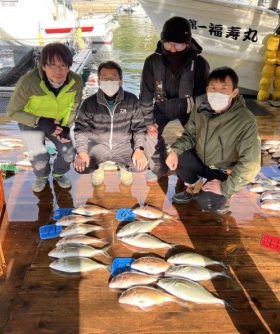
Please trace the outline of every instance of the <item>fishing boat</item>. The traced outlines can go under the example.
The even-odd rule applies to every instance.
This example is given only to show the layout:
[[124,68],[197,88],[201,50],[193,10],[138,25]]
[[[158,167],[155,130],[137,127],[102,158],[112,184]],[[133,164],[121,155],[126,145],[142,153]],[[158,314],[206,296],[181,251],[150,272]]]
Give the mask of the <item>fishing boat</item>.
[[0,41],[12,43],[19,45],[29,46],[34,47],[43,45],[54,41],[67,42],[72,39],[78,28],[81,30],[81,37],[94,43],[111,43],[112,39],[113,29],[115,25],[112,15],[102,14],[93,15],[79,19],[77,13],[72,9],[71,2],[59,0],[0,0]]
[[230,66],[235,69],[239,76],[240,80],[240,86],[246,92],[255,93],[258,89],[260,77],[264,61],[264,56],[266,40],[270,35],[275,33],[279,23],[279,16],[277,12],[258,5],[261,2],[243,1],[201,0],[141,0],[139,1],[159,32],[160,32],[165,21],[172,16],[182,16],[188,19],[191,25],[193,36],[203,49],[203,55],[209,62],[212,69],[221,65]]

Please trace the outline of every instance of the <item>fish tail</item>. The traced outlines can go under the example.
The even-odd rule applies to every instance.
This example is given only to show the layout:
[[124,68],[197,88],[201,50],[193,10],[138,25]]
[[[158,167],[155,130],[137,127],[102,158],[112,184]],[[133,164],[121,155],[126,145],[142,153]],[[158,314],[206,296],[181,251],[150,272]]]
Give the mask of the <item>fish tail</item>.
[[112,257],[111,256],[108,252],[108,250],[111,246],[111,244],[110,244],[106,246],[101,249],[101,250],[104,255],[104,256],[108,257]]
[[220,276],[222,276],[228,279],[233,279],[226,273],[228,272],[224,271],[220,273]]
[[238,310],[236,309],[229,303],[223,300],[223,304],[227,310],[234,312],[235,312]]
[[227,270],[227,266],[221,261],[221,262],[216,263],[220,265]]
[[104,265],[105,268],[110,274],[112,270],[111,265]]

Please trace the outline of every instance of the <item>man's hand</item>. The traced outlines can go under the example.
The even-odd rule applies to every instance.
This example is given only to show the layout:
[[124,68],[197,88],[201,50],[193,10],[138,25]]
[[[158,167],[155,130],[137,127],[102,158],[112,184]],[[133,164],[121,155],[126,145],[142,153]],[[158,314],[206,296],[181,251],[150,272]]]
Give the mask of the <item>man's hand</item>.
[[70,135],[70,128],[65,126],[62,126],[63,131],[57,136],[58,140],[63,143],[66,143],[71,141],[70,138],[69,133]]
[[61,128],[59,123],[54,119],[50,118],[40,117],[38,121],[37,120],[37,125],[45,134],[49,135],[58,136],[63,130],[62,126]]
[[224,195],[223,191],[222,190],[222,186],[221,188],[222,181],[220,181],[216,179],[209,181],[202,187],[202,190],[206,192],[211,192],[220,195]]
[[166,163],[170,170],[172,170],[172,171],[177,169],[178,163],[178,156],[175,152],[171,151],[168,155],[166,161]]
[[147,166],[148,162],[143,150],[137,148],[134,152],[132,158],[133,164],[137,171],[143,171]]
[[78,172],[82,172],[86,169],[85,168],[89,166],[90,158],[87,152],[80,152],[76,157],[74,163],[74,167]]
[[153,138],[157,138],[158,136],[158,125],[156,124],[151,125],[147,126],[147,132],[149,136]]

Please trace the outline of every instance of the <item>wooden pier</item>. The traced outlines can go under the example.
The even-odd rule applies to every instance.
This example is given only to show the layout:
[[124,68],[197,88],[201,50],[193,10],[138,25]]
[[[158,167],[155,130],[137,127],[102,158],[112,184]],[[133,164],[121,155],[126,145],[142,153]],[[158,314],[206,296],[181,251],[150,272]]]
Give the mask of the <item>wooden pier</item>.
[[[23,171],[15,175],[4,179],[5,204],[0,233],[0,239],[6,266],[4,274],[0,280],[0,332],[4,334],[37,334],[41,333],[90,334],[168,334],[196,333],[200,334],[265,333],[280,334],[280,268],[279,253],[273,252],[260,246],[260,241],[263,234],[280,235],[280,213],[259,208],[257,196],[246,188],[232,198],[231,212],[225,215],[219,215],[200,212],[195,202],[185,205],[174,205],[171,201],[174,192],[182,189],[182,185],[173,174],[162,179],[157,185],[149,186],[145,182],[143,173],[136,174],[132,186],[122,186],[116,171],[106,173],[104,185],[92,188],[89,175],[79,175],[72,170],[70,174],[74,184],[70,191],[61,189],[51,181],[49,185],[42,193],[34,194],[30,188],[35,177],[31,171]],[[99,270],[79,275],[61,275],[50,270],[49,265],[52,260],[48,256],[48,252],[53,249],[57,240],[40,240],[38,232],[40,226],[52,223],[52,212],[57,207],[75,207],[85,203],[98,204],[112,210],[97,223],[105,227],[104,232],[98,236],[108,239],[112,245],[109,251],[111,257],[138,257],[148,253],[136,248],[128,247],[117,239],[115,232],[119,225],[115,217],[116,209],[133,207],[143,202],[158,207],[170,214],[178,215],[179,220],[161,224],[153,231],[154,235],[167,242],[181,245],[176,249],[168,252],[159,250],[152,253],[165,257],[181,250],[190,250],[223,262],[227,265],[230,279],[220,278],[202,283],[206,288],[231,305],[232,309],[227,309],[223,306],[171,303],[144,311],[124,306],[118,303],[119,292],[108,289],[110,274],[105,270]],[[262,139],[280,139],[280,111],[276,108],[267,108],[267,116],[256,116]],[[0,130],[1,134],[20,138],[20,134],[15,124],[1,117]],[[172,142],[181,132],[180,126],[175,122],[169,125],[165,133],[168,142]],[[21,156],[23,150],[1,153],[1,159],[12,160]],[[110,265],[112,259],[100,255],[96,260]],[[219,266],[212,270],[222,270]]]

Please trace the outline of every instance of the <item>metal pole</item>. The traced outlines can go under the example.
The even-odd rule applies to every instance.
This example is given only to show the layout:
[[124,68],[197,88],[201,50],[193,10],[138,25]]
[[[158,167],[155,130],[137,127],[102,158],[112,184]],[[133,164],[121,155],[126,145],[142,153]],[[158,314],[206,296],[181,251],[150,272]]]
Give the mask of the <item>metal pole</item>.
[[279,0],[271,0],[270,2],[269,9],[276,10],[278,8],[278,4]]

